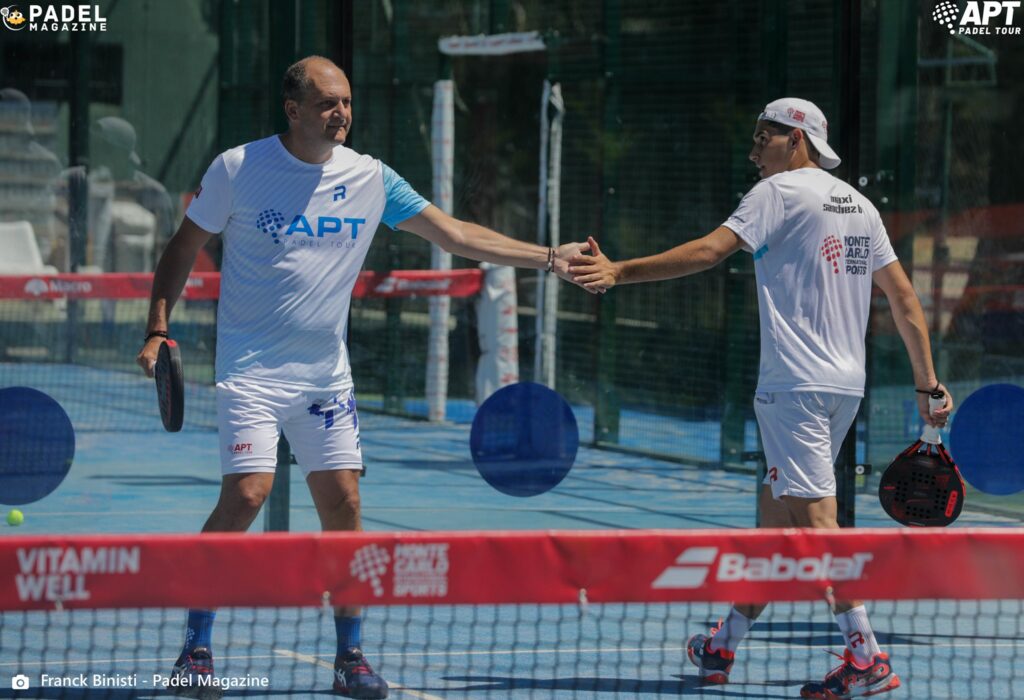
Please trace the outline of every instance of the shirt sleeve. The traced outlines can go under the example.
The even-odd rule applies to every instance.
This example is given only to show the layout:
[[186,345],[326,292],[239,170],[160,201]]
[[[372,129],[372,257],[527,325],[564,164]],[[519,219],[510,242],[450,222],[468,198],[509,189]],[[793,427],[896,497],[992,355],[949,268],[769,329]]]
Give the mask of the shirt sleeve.
[[186,212],[186,216],[202,229],[211,233],[221,233],[226,226],[231,213],[232,199],[231,182],[222,153],[212,163],[208,169]]
[[757,184],[745,195],[736,209],[723,225],[731,230],[742,240],[747,251],[756,254],[765,247],[770,236],[782,226],[785,216],[784,202],[777,188],[770,182],[766,180]]
[[886,230],[879,217],[876,212],[877,227],[874,235],[872,239],[872,273],[877,271],[897,260],[897,258]]
[[416,192],[407,182],[386,164],[381,163],[386,200],[385,208],[381,220],[392,229],[396,229],[400,223],[420,213],[428,206],[429,202]]

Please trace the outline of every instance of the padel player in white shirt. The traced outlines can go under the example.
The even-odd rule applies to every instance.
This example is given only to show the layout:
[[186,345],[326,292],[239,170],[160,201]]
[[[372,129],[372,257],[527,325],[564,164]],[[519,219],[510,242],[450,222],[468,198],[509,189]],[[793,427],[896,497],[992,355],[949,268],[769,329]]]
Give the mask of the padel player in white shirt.
[[[216,388],[222,464],[222,489],[218,503],[203,528],[204,532],[246,531],[272,488],[279,430],[283,430],[304,472],[323,530],[361,530],[358,477],[362,468],[355,401],[345,334],[352,291],[379,222],[411,232],[457,255],[492,263],[550,270],[568,279],[568,259],[590,246],[572,242],[555,250],[512,239],[480,226],[454,219],[428,203],[385,164],[342,146],[352,124],[351,89],[344,72],[326,58],[308,57],[287,69],[282,90],[289,131],[225,151],[212,162],[180,227],[164,251],[155,274],[146,341],[137,361],[150,376],[160,344],[170,331],[170,316],[200,249],[213,234],[222,236],[224,249],[217,331]],[[361,610],[356,607],[336,608],[337,651],[334,686],[339,693],[358,698],[387,698],[388,684],[373,671],[361,652]],[[184,646],[174,669],[172,691],[195,697],[210,697],[213,668],[211,648],[214,611],[190,609]]]
[[[921,417],[930,424],[944,426],[953,404],[947,392],[947,406],[930,416],[926,393],[944,387],[936,380],[924,316],[918,299],[895,255],[876,208],[856,190],[827,172],[841,162],[828,144],[826,118],[814,104],[798,98],[783,98],[768,104],[757,119],[750,158],[762,176],[723,225],[706,236],[649,257],[612,263],[591,238],[591,256],[576,256],[570,268],[576,282],[593,291],[605,291],[615,285],[675,278],[707,270],[741,249],[753,254],[758,293],[761,347],[760,372],[754,405],[769,469],[760,493],[762,527],[838,528],[834,464],[844,437],[856,416],[865,385],[865,340],[873,282],[884,291],[912,364]],[[886,653],[880,651],[863,605],[858,601],[837,601],[834,612],[847,644],[840,665],[822,681],[805,685],[800,693],[806,698],[846,698],[884,692],[900,686]],[[737,645],[766,606],[737,604],[711,635],[696,635],[687,642],[688,654],[706,682],[727,683]]]

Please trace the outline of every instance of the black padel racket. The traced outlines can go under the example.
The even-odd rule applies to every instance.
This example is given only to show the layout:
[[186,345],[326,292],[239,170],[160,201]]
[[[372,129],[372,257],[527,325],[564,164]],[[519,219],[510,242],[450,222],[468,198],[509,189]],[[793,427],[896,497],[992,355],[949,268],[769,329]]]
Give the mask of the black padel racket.
[[[920,439],[905,450],[888,466],[881,479],[879,487],[879,499],[885,512],[901,524],[911,526],[946,526],[954,522],[962,511],[964,500],[964,482],[956,465],[942,443],[937,428],[926,425]],[[945,394],[937,391],[929,396],[929,409],[933,411],[945,405]]]
[[181,430],[184,416],[184,394],[182,364],[179,347],[174,340],[168,339],[160,345],[157,361],[154,369],[160,414],[165,429],[169,432],[176,432]]

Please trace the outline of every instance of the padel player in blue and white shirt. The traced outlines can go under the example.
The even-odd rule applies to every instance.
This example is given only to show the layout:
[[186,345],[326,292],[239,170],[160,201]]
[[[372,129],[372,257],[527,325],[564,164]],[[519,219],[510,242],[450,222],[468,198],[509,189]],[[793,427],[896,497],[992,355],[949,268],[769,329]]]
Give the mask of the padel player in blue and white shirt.
[[[351,89],[344,72],[326,58],[308,57],[290,67],[283,78],[284,107],[289,123],[287,132],[230,149],[217,157],[208,169],[180,227],[167,246],[156,269],[145,344],[137,361],[150,376],[160,344],[169,331],[170,315],[200,249],[213,234],[222,236],[224,251],[217,328],[216,387],[223,489],[203,532],[245,531],[253,522],[273,483],[279,429],[284,431],[306,478],[324,531],[361,530],[358,476],[362,467],[352,376],[344,340],[352,291],[379,222],[413,233],[457,255],[498,264],[550,270],[567,279],[568,260],[588,244],[566,244],[555,250],[515,240],[480,226],[454,219],[424,200],[395,172],[373,157],[359,154],[343,146],[352,122]],[[336,608],[337,651],[334,686],[339,693],[358,698],[385,698],[389,688],[362,656],[360,608]],[[212,688],[198,679],[213,673],[211,635],[214,611],[190,610],[185,644],[175,668],[172,690],[195,697],[208,697]]]
[[[707,270],[741,249],[753,254],[757,282],[761,345],[760,375],[754,405],[769,470],[760,492],[761,527],[838,528],[834,464],[844,437],[856,417],[865,386],[865,340],[873,282],[883,290],[911,361],[921,417],[930,425],[944,426],[953,405],[948,393],[945,407],[930,415],[926,395],[945,388],[936,379],[924,315],[914,289],[896,258],[877,210],[861,193],[827,172],[841,162],[827,142],[827,125],[821,109],[806,100],[785,97],[767,105],[756,122],[750,156],[762,179],[745,196],[733,214],[710,234],[649,257],[613,263],[601,253],[596,241],[591,240],[593,256],[579,256],[571,266],[576,282],[601,293],[617,284],[671,279]],[[847,645],[840,665],[819,682],[805,684],[801,697],[834,699],[874,695],[900,686],[887,655],[880,650],[862,602],[837,600],[834,613]],[[726,683],[738,645],[766,606],[737,604],[710,636],[696,635],[687,642],[688,654],[705,682]]]

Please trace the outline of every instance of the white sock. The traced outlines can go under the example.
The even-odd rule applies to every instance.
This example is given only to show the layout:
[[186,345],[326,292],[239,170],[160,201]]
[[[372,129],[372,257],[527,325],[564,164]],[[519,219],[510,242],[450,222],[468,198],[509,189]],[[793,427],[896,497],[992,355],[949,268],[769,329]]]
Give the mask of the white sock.
[[733,654],[739,645],[756,620],[748,618],[737,611],[736,608],[732,608],[727,618],[722,622],[720,627],[711,638],[710,646],[712,650],[724,648]]
[[851,651],[858,666],[869,666],[873,658],[880,650],[869,622],[865,607],[861,605],[842,613],[836,613],[835,617],[843,635],[847,648]]

